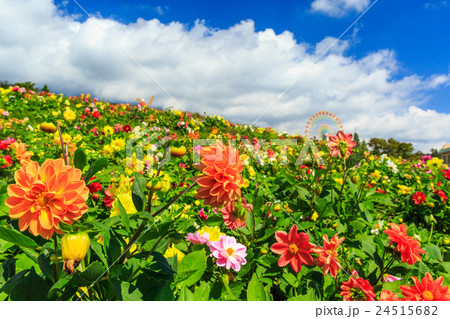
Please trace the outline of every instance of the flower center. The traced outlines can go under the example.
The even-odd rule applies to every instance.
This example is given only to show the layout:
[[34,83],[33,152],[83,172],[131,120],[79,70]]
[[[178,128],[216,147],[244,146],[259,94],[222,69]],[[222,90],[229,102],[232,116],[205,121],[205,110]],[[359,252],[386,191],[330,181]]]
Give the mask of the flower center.
[[423,300],[430,301],[434,300],[434,297],[433,293],[427,290],[423,292],[422,297],[425,299]]
[[231,247],[229,247],[226,251],[229,256],[233,255],[234,251],[235,250]]
[[293,255],[297,254],[299,250],[298,246],[294,243],[291,243],[288,247],[288,249],[289,253]]
[[39,206],[43,209],[44,209],[48,206],[50,199],[50,198],[46,196],[46,193],[41,193],[43,194],[38,195],[36,201]]

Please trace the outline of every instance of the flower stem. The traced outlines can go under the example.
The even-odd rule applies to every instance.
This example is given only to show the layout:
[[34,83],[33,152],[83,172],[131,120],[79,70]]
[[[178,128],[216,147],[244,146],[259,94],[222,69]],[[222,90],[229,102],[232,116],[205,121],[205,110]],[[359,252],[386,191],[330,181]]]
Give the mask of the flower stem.
[[68,156],[65,149],[64,148],[64,142],[60,126],[59,121],[56,121],[57,125],[58,132],[60,137],[60,140],[62,151],[63,156],[65,164],[68,165],[69,165],[69,161]]
[[186,189],[182,192],[176,196],[165,205],[156,212],[151,215],[154,217],[156,216],[165,210],[169,207],[175,202],[182,196],[190,190],[195,186],[197,185],[197,182],[195,181]]
[[[58,264],[59,263],[54,263],[54,283],[55,283],[59,281]],[[53,237],[54,241],[54,247],[55,253],[57,252],[58,248],[57,241],[57,237],[55,232]]]

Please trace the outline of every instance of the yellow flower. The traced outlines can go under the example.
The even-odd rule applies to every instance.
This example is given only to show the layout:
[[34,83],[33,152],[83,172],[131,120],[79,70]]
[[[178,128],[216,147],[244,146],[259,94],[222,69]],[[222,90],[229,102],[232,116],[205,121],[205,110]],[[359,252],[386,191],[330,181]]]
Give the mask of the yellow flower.
[[74,112],[69,108],[68,108],[64,111],[63,115],[64,119],[69,122],[71,122],[76,119],[76,113]]
[[108,125],[104,127],[103,130],[105,134],[106,135],[110,135],[114,134],[114,128]]
[[439,169],[442,165],[443,164],[443,160],[436,157],[431,158],[433,159],[427,161],[426,164],[426,165],[430,170],[434,170],[435,171]]
[[376,180],[378,180],[381,176],[381,175],[380,171],[376,170],[372,173],[372,177]]
[[343,179],[341,178],[334,178],[334,181],[341,185],[343,184]]
[[131,158],[127,157],[124,161],[125,161],[125,166],[126,166],[125,170],[126,174],[131,175],[135,172],[143,171],[145,167],[143,161],[140,160],[136,158],[136,153],[133,153]]
[[315,210],[313,214],[311,217],[312,220],[315,221],[316,221],[319,216],[317,212]]
[[403,194],[409,194],[411,190],[411,187],[409,187],[402,185],[397,185],[397,186],[399,189],[398,193]]
[[180,263],[182,259],[183,259],[185,255],[180,250],[176,248],[174,244],[172,244],[166,251],[164,255],[165,258],[169,258],[172,257],[177,256],[177,262]]
[[115,138],[117,139],[112,140],[110,144],[114,149],[117,152],[121,151],[125,149],[126,144],[125,140],[120,138]]
[[110,157],[112,157],[114,155],[115,151],[113,146],[109,145],[104,145],[103,148],[102,152],[105,156]]
[[247,165],[250,176],[253,176],[251,177],[255,176],[256,172],[255,174],[255,171],[252,166],[248,166]]
[[220,240],[220,236],[225,236],[225,234],[220,232],[220,228],[218,226],[210,227],[209,227],[205,225],[200,229],[198,231],[200,235],[204,235],[202,234],[207,233],[209,234],[209,241],[218,241]]
[[119,199],[126,212],[129,215],[137,213],[137,211],[132,200],[132,195],[131,190],[124,193],[120,193],[116,195],[117,197],[113,202],[110,214],[110,218],[111,217],[119,215],[119,205],[118,201]]
[[199,200],[195,200],[194,204],[197,206],[199,206],[201,202]]
[[242,187],[247,188],[249,185],[249,180],[245,178],[243,178],[243,182]]

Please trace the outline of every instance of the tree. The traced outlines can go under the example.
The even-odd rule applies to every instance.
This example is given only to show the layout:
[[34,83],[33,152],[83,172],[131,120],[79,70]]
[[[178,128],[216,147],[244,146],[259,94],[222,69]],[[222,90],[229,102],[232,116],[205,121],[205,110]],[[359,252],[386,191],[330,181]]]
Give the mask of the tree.
[[16,86],[25,88],[27,90],[37,91],[37,89],[35,87],[35,83],[33,83],[29,81],[25,82],[18,82],[14,84]]
[[431,148],[430,152],[432,157],[438,157],[439,152],[440,151],[434,148]]
[[44,84],[44,86],[41,91],[47,92],[51,92],[50,91],[48,87],[47,84]]
[[412,143],[406,143],[400,142],[392,138],[386,140],[379,138],[371,138],[368,144],[371,149],[373,154],[379,156],[383,154],[386,154],[391,157],[399,157],[399,156],[403,158],[408,159],[412,158],[412,154],[414,149]]
[[0,87],[5,89],[11,86],[13,85],[11,84],[7,81],[0,81]]

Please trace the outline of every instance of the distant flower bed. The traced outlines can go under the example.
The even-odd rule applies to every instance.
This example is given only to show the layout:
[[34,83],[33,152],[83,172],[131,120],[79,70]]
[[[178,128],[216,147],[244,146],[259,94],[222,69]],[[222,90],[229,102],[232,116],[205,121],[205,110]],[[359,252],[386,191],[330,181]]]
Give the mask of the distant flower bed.
[[206,116],[170,109],[157,111],[140,99],[138,104],[111,104],[86,95],[72,97],[12,87],[0,90],[0,300],[273,300],[404,300],[413,301],[450,300],[450,241],[449,196],[450,170],[440,159],[427,156],[415,162],[385,156],[377,157],[364,150],[353,134],[342,131],[328,137],[328,142],[290,135],[273,129],[234,124],[218,116]]

